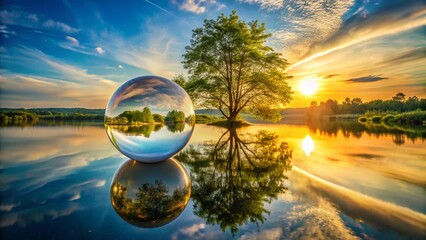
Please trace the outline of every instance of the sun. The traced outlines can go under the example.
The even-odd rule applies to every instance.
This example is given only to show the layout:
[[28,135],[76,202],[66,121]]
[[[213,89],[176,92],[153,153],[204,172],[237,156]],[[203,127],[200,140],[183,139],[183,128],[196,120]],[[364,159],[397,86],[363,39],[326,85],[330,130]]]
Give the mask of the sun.
[[300,89],[303,94],[307,96],[313,95],[317,90],[318,88],[317,80],[316,80],[315,76],[311,76],[305,79],[300,82]]

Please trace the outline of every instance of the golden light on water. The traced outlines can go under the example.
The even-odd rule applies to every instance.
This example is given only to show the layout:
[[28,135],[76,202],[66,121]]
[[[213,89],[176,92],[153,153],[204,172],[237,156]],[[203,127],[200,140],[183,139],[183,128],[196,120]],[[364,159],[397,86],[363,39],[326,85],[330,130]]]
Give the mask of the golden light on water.
[[317,90],[318,88],[317,80],[315,76],[314,75],[305,79],[300,82],[300,89],[303,94],[307,96],[313,95]]
[[302,148],[304,151],[307,157],[309,157],[311,153],[314,149],[314,143],[312,139],[309,135],[307,135],[302,142]]

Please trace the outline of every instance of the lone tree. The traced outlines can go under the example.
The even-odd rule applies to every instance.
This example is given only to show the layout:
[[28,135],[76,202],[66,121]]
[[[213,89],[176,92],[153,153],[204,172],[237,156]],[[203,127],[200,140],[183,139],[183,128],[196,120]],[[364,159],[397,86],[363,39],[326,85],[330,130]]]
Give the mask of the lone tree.
[[211,107],[219,109],[229,122],[234,122],[239,114],[243,109],[261,118],[275,121],[281,119],[280,112],[284,106],[291,101],[291,89],[285,81],[290,78],[285,72],[288,63],[281,55],[265,44],[266,40],[272,36],[266,30],[264,23],[260,24],[256,21],[247,23],[239,19],[238,14],[234,11],[228,17],[223,14],[215,20],[205,20],[203,27],[194,30],[190,46],[185,47],[184,59],[183,63],[185,68],[189,70],[189,81],[185,83],[185,87],[196,102],[205,107]]

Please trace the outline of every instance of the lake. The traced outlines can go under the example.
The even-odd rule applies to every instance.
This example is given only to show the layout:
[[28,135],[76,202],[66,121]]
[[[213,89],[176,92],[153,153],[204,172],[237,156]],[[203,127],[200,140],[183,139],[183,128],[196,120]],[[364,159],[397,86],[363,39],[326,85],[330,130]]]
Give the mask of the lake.
[[[196,123],[190,142],[177,156],[158,165],[137,163],[122,155],[111,143],[102,124],[47,124],[24,127],[0,127],[1,166],[0,205],[0,239],[234,239],[426,239],[426,135],[424,129],[411,130],[378,126],[365,126],[355,122],[328,122],[308,125],[260,124],[238,129],[228,129]],[[155,136],[157,130],[150,130],[147,138]]]

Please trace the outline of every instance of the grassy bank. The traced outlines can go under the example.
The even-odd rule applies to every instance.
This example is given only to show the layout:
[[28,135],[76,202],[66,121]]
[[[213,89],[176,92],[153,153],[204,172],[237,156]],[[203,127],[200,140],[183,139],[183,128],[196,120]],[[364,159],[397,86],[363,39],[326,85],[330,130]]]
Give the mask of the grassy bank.
[[406,125],[426,125],[426,111],[416,110],[418,111],[413,111],[395,114],[378,114],[373,116],[369,116],[365,115],[358,118],[358,122],[365,123],[370,122],[378,124],[379,123],[393,124]]

